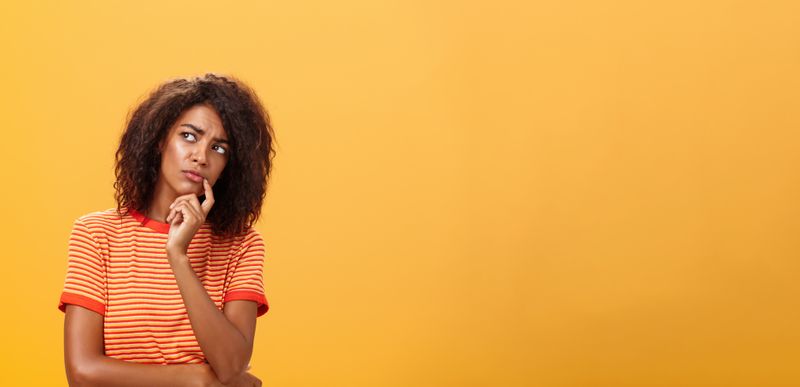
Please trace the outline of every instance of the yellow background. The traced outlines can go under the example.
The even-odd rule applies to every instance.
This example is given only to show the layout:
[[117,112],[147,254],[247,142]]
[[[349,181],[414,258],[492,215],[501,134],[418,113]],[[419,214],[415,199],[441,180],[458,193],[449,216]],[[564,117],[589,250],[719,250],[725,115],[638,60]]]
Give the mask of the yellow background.
[[275,171],[258,228],[267,242],[265,282],[271,309],[258,323],[252,371],[270,386],[800,386],[799,176],[800,12],[799,2],[685,1],[496,1],[481,2],[375,1],[269,2],[3,2],[0,6],[2,180],[3,316],[0,326],[2,385],[66,385],[63,361],[63,314],[55,309],[66,271],[66,242],[73,218],[113,206],[113,158],[127,111],[153,87],[167,78],[211,71],[237,75],[257,89],[272,116],[278,142]]

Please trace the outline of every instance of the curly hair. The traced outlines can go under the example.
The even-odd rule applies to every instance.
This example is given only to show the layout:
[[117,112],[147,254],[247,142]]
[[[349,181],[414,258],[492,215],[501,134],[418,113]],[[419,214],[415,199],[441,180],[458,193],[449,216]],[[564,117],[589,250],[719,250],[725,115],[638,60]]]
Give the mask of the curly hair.
[[267,189],[267,181],[272,167],[274,134],[268,113],[253,90],[235,77],[207,73],[201,77],[171,79],[155,88],[143,102],[128,112],[125,129],[116,152],[115,172],[116,180],[114,184],[117,212],[120,216],[131,207],[142,213],[151,205],[161,165],[160,143],[182,112],[198,104],[208,103],[215,108],[229,137],[231,156],[214,186],[215,203],[207,217],[212,227],[212,233],[219,236],[228,237],[242,234],[258,220]]

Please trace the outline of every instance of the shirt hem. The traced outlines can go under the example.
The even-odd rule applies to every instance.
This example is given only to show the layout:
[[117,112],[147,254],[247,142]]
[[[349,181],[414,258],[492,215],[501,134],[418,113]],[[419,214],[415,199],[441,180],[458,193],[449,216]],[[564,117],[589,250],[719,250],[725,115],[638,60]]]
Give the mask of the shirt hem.
[[73,304],[81,306],[93,311],[101,315],[105,315],[105,306],[101,303],[88,297],[81,295],[71,293],[67,292],[62,292],[59,302],[58,309],[63,312],[66,312],[66,304]]
[[224,298],[223,303],[234,300],[248,300],[257,302],[258,306],[257,311],[257,317],[264,315],[268,311],[269,307],[266,297],[262,294],[258,293],[254,291],[244,290],[239,290],[237,291],[231,291],[226,294]]

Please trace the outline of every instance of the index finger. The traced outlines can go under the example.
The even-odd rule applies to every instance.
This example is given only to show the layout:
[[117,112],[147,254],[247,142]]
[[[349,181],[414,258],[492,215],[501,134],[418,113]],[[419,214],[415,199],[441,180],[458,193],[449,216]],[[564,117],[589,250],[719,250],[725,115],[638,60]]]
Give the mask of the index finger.
[[206,178],[204,177],[203,182],[205,190],[205,199],[201,205],[201,206],[206,216],[209,212],[214,203],[213,191],[210,184]]

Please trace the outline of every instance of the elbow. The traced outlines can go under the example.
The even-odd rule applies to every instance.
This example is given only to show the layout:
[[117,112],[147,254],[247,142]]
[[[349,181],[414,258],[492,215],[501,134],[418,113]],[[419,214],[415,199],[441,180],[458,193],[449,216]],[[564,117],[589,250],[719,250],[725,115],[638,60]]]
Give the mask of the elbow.
[[245,373],[247,369],[245,363],[237,361],[229,365],[229,366],[226,370],[217,373],[217,377],[220,382],[224,385],[231,384],[244,373]]
[[78,387],[87,386],[91,385],[91,373],[87,364],[82,364],[80,365],[73,365],[67,368],[67,373],[68,385],[71,387]]
[[229,385],[235,379],[231,376],[221,375],[218,375],[218,379],[222,385]]
[[[252,345],[247,345],[234,352],[227,356],[224,356],[221,362],[217,361],[215,364],[211,364],[218,380],[225,385],[231,384],[243,375],[249,368],[249,363],[253,350]],[[219,370],[214,366],[219,366]]]
[[218,374],[217,377],[221,384],[226,385],[232,384],[233,381],[237,379],[240,375],[239,373],[236,373],[232,371],[232,372],[224,374]]
[[68,385],[71,387],[90,386],[96,384],[95,379],[97,367],[102,360],[102,356],[98,357],[93,356],[88,358],[78,359],[71,359],[67,361],[66,366]]
[[218,374],[217,376],[219,380],[223,385],[227,385],[231,384],[244,373],[244,370],[232,370],[229,372],[227,372],[223,374]]

